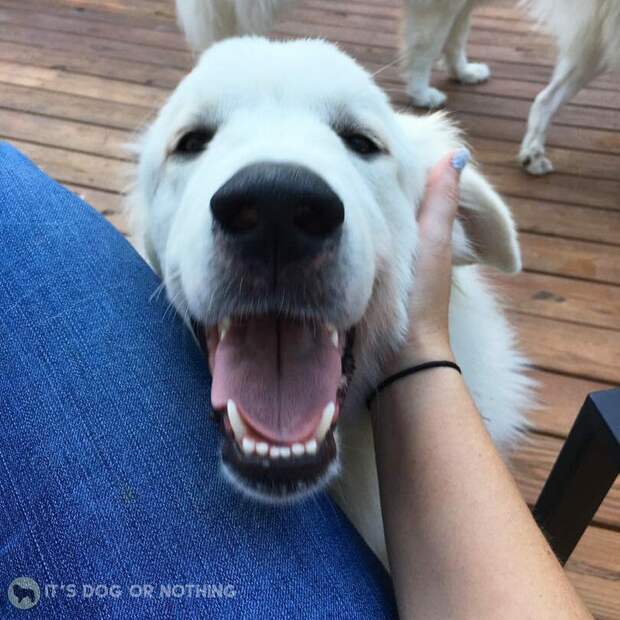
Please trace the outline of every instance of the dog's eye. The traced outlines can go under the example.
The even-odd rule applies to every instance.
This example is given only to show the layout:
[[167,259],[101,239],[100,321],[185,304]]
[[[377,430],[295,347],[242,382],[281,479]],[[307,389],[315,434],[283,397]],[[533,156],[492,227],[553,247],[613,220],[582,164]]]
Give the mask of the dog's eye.
[[178,141],[174,149],[174,154],[191,156],[202,152],[213,137],[214,133],[213,131],[206,128],[198,128],[185,133]]
[[368,137],[359,133],[354,133],[352,134],[343,134],[341,137],[349,149],[362,156],[371,156],[380,153],[382,150],[378,144]]

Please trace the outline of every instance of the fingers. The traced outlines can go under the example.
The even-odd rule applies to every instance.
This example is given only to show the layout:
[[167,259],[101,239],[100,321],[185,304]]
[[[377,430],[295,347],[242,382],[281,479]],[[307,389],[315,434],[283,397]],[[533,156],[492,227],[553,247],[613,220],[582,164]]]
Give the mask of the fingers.
[[470,159],[470,154],[467,149],[463,148],[446,155],[431,171],[428,177],[426,194],[419,211],[418,217],[419,225],[423,232],[427,231],[435,238],[446,239],[451,237],[452,226],[457,212],[459,193],[459,181],[461,172]]

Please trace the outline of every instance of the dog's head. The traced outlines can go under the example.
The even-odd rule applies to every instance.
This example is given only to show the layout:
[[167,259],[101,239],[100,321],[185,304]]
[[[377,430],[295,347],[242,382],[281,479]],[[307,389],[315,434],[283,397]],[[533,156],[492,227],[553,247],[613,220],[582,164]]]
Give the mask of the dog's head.
[[[416,237],[415,211],[423,194],[427,171],[447,151],[460,145],[458,133],[442,115],[422,118],[396,115],[384,94],[363,69],[333,46],[320,41],[270,42],[260,37],[226,40],[207,51],[191,74],[181,83],[144,136],[135,198],[148,256],[165,281],[168,296],[183,316],[189,317],[206,351],[213,376],[212,405],[221,418],[224,437],[222,456],[225,471],[249,493],[271,499],[299,497],[323,483],[336,471],[337,453],[334,431],[346,397],[347,411],[360,405],[386,354],[401,342],[407,327],[407,297],[413,280]],[[461,217],[453,233],[457,263],[485,262],[510,272],[520,268],[514,227],[506,206],[473,167],[462,174]]]

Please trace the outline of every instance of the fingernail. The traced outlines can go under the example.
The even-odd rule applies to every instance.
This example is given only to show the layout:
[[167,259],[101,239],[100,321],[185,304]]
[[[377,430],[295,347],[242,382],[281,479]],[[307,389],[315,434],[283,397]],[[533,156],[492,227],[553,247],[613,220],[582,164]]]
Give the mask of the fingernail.
[[463,147],[454,153],[451,162],[452,167],[458,172],[462,171],[471,158],[471,154],[469,150]]

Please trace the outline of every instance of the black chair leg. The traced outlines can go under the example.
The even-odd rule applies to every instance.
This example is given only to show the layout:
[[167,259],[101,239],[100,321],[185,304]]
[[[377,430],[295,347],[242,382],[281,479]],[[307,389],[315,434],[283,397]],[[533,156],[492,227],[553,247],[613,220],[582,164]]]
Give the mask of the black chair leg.
[[565,564],[620,472],[620,388],[592,393],[588,396],[575,422],[533,510],[535,518],[547,537],[551,546],[561,563]]

